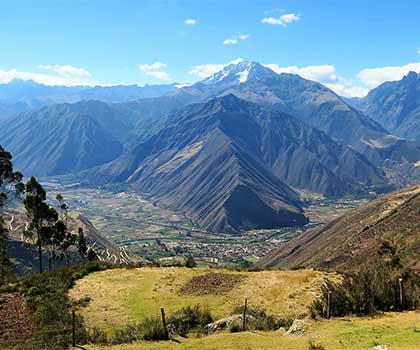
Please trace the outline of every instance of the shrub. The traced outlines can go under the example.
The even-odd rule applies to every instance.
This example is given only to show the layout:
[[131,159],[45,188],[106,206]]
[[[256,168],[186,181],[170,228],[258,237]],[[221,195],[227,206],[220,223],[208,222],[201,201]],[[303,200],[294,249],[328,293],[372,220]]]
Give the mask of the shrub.
[[188,306],[180,309],[176,311],[172,314],[168,320],[168,327],[172,333],[180,335],[187,335],[192,329],[196,329],[202,332],[205,326],[213,321],[210,311],[205,306],[204,308],[199,305],[192,306],[194,307]]
[[150,318],[146,318],[140,325],[141,330],[142,334],[142,339],[147,341],[151,341],[166,340],[168,339],[164,328],[161,319],[158,317],[152,317]]
[[[98,262],[92,263],[84,263],[77,265],[61,268],[40,274],[29,275],[16,280],[14,284],[8,284],[8,291],[20,292],[26,299],[28,310],[32,328],[32,337],[23,344],[18,345],[19,350],[48,348],[50,350],[57,350],[66,349],[71,342],[71,332],[72,322],[71,309],[72,305],[68,297],[68,290],[72,287],[76,280],[85,276],[91,272],[103,270],[109,268],[111,264],[106,264]],[[83,320],[80,316],[76,314],[76,339],[78,343],[85,343],[88,339],[88,335],[84,327]]]
[[[248,323],[248,327],[258,330],[275,330],[281,327],[284,327],[289,324],[293,323],[293,319],[289,320],[290,319],[278,319],[273,316],[268,314],[265,310],[260,309],[256,307],[248,307],[246,312],[247,316],[251,316],[255,319],[252,323],[252,328],[250,323]],[[243,306],[239,306],[234,309],[234,313],[239,314],[243,314]]]
[[412,272],[405,272],[402,276],[402,285],[403,299],[401,304],[400,295],[400,288],[398,278],[394,276],[390,270],[384,269],[379,269],[374,271],[354,273],[346,275],[341,283],[334,283],[328,280],[323,286],[321,292],[321,297],[314,302],[310,307],[310,312],[312,317],[326,317],[327,313],[327,305],[328,295],[330,292],[330,317],[341,317],[351,314],[361,316],[368,315],[372,315],[378,312],[398,311],[418,308],[420,304],[420,277]]
[[108,344],[109,341],[108,340],[107,334],[103,331],[97,328],[93,328],[88,334],[88,342],[94,344],[104,345]]
[[229,331],[232,333],[240,332],[242,330],[241,326],[237,323],[231,323],[229,327]]
[[309,341],[308,349],[311,350],[325,350],[325,347],[320,344],[319,344],[312,340]]
[[121,344],[134,342],[142,340],[150,341],[167,340],[166,332],[159,317],[151,317],[149,318],[145,318],[142,322],[134,324],[129,324],[115,330],[111,342],[113,344]]
[[141,325],[139,324],[130,324],[116,330],[115,331],[111,341],[112,344],[118,344],[129,343],[142,340],[143,339]]

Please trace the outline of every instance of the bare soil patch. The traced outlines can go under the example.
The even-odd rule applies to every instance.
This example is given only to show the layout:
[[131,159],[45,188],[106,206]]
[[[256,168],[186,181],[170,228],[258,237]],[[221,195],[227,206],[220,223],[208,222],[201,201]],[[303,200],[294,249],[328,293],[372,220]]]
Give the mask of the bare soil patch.
[[29,317],[25,299],[17,293],[4,293],[0,295],[0,339],[5,340],[25,339],[30,337],[30,328]]
[[218,273],[208,273],[206,274],[192,277],[180,290],[179,293],[181,295],[194,295],[198,296],[207,295],[214,295],[227,293],[235,287],[248,276],[238,274]]

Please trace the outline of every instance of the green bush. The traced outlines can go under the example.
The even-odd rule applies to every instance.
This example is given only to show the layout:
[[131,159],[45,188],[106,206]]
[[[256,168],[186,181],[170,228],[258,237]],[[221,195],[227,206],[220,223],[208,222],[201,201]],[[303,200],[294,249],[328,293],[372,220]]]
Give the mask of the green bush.
[[188,306],[180,309],[176,311],[172,314],[168,320],[168,327],[172,333],[184,336],[186,335],[193,329],[203,332],[205,326],[213,321],[210,311],[206,308],[200,307],[200,305],[196,305],[192,307]]
[[242,330],[242,326],[241,328],[240,324],[234,322],[232,323],[231,323],[229,327],[229,331],[232,333],[236,333],[241,331]]
[[[256,307],[252,307],[248,306],[246,314],[253,317],[253,322],[248,322],[248,328],[252,328],[258,330],[276,330],[281,327],[289,327],[293,323],[293,319],[278,319],[273,316],[268,314],[266,311]],[[243,314],[243,306],[239,306],[234,309],[234,314]]]
[[93,328],[88,334],[88,342],[94,344],[105,345],[109,343],[109,341],[106,333],[103,331],[97,328]]
[[[68,296],[68,290],[72,287],[76,280],[81,278],[92,272],[106,269],[112,266],[108,264],[96,262],[91,263],[87,262],[69,267],[65,267],[40,274],[35,274],[26,276],[5,287],[7,290],[21,293],[26,299],[32,330],[32,337],[23,344],[18,345],[19,350],[48,348],[50,350],[57,350],[66,349],[71,343],[71,335],[72,321],[71,310],[72,306]],[[87,343],[88,335],[84,327],[83,319],[76,313],[76,339],[79,344]]]
[[420,277],[416,274],[412,272],[406,272],[401,275],[402,280],[401,284],[403,296],[402,303],[400,296],[400,287],[398,277],[391,270],[383,269],[379,269],[374,271],[354,273],[346,275],[341,283],[334,283],[328,280],[322,288],[321,297],[314,302],[310,307],[310,312],[312,317],[327,317],[327,306],[328,295],[330,292],[330,317],[342,317],[348,315],[355,315],[360,316],[369,315],[373,315],[378,312],[401,311],[403,310],[416,309],[420,306]]
[[310,340],[308,345],[308,349],[311,350],[325,350],[325,347],[320,344],[319,344],[312,340]]
[[166,332],[159,317],[152,317],[144,319],[141,323],[131,324],[127,325],[114,331],[114,334],[110,342],[113,344],[120,344],[129,343],[142,340],[148,341],[152,341],[167,340]]
[[146,318],[140,325],[142,332],[142,339],[147,341],[151,341],[166,340],[168,339],[164,328],[161,319],[158,317],[149,317],[151,318]]

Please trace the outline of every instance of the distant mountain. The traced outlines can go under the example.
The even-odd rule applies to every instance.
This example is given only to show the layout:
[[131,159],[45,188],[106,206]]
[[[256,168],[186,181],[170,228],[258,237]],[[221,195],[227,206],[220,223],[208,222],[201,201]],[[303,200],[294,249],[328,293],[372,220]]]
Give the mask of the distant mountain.
[[259,266],[265,268],[287,268],[299,266],[345,270],[370,270],[384,261],[400,260],[401,266],[414,269],[420,271],[420,242],[418,238],[420,234],[419,222],[420,212],[420,185],[387,195],[350,212],[322,227],[305,233],[285,244],[258,262]]
[[274,108],[291,115],[325,132],[339,142],[350,146],[364,155],[377,166],[383,166],[384,162],[391,164],[389,168],[385,168],[392,178],[399,169],[398,164],[407,161],[415,165],[420,159],[420,143],[410,141],[391,135],[378,123],[347,103],[331,90],[319,83],[304,79],[294,74],[277,74],[272,70],[257,63],[243,61],[228,65],[221,71],[210,77],[191,86],[180,89],[173,94],[180,96],[188,95],[194,101],[204,100],[228,94],[232,94],[246,100]]
[[50,107],[45,107],[39,111],[23,113],[3,124],[0,130],[0,144],[13,153],[16,168],[26,174],[37,175],[50,175],[65,174],[93,167],[115,159],[122,153],[123,147],[122,143],[129,129],[129,125],[107,105],[101,102],[92,101],[73,104],[54,105]]
[[129,182],[140,192],[160,201],[165,205],[186,212],[198,224],[212,231],[235,231],[246,228],[273,227],[306,223],[295,193],[282,180],[292,185],[332,195],[338,195],[386,187],[385,174],[358,153],[336,142],[324,133],[307,125],[292,117],[272,109],[241,100],[231,94],[202,104],[191,105],[169,117],[170,124],[148,140],[131,149],[113,162],[95,169],[92,177],[93,181]]
[[159,97],[177,90],[177,84],[153,85],[146,85],[142,87],[135,85],[93,86],[95,87],[83,86],[76,86],[72,87],[62,86],[52,86],[40,84],[30,80],[22,80],[16,79],[6,84],[0,84],[0,119],[4,119],[6,114],[16,114],[23,111],[28,111],[48,105],[64,103],[73,103],[85,100],[97,100],[109,103],[118,103],[125,102],[142,98],[152,98]]
[[352,101],[355,105],[389,131],[398,136],[408,139],[420,141],[420,74],[413,72],[409,72],[402,80],[398,81],[387,82],[370,91],[366,97],[361,99]]

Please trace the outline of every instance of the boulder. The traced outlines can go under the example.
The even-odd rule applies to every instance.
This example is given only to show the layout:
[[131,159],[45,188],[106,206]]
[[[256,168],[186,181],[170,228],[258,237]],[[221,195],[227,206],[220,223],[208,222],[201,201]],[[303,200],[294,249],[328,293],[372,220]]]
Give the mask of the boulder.
[[[241,314],[236,314],[238,315],[234,315],[224,318],[220,319],[214,322],[207,325],[206,324],[205,330],[207,334],[210,334],[223,329],[227,329],[234,325],[238,325],[242,330],[243,319],[243,315]],[[247,315],[246,318],[247,329],[252,328],[252,327],[255,323],[255,319],[252,315]]]
[[305,333],[305,320],[303,319],[295,319],[290,327],[286,333],[284,333],[284,337],[285,336],[292,334],[300,334]]

